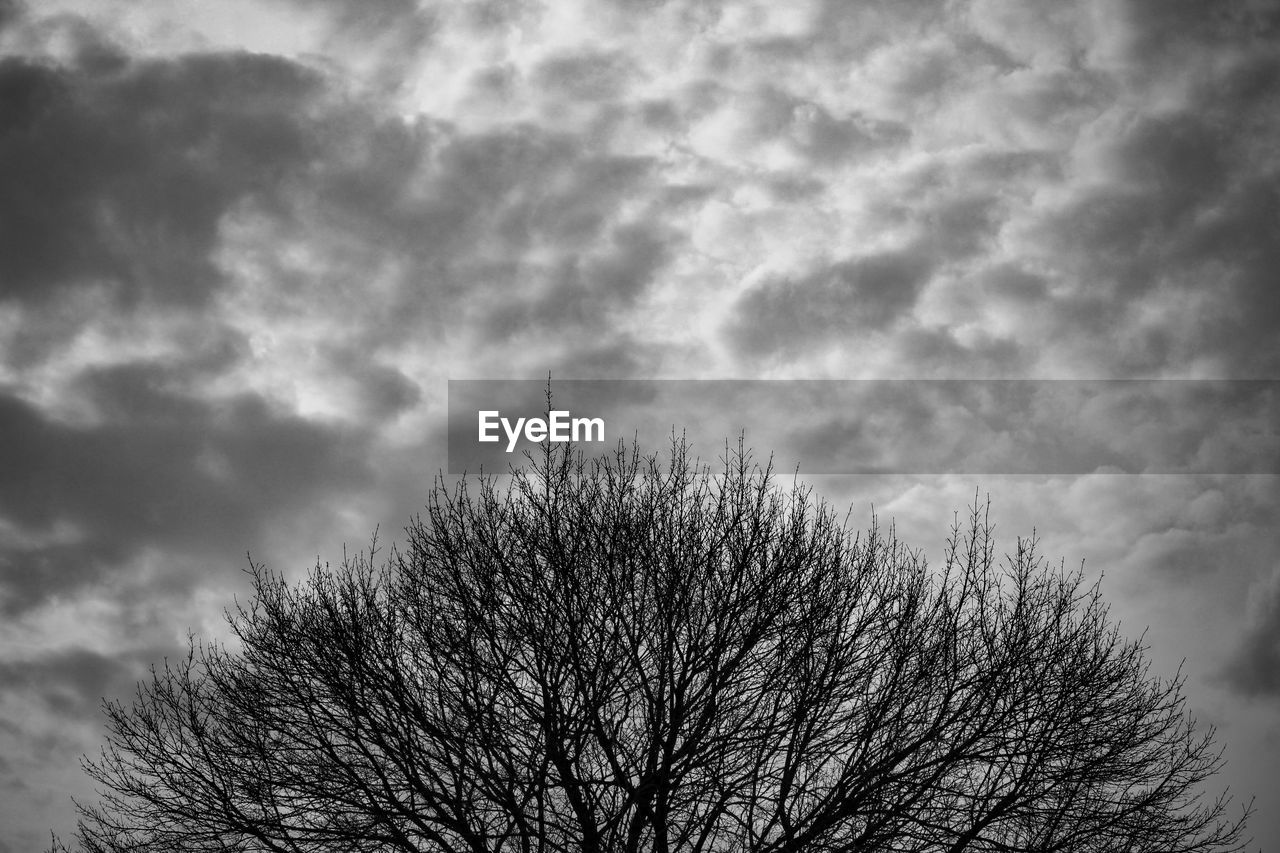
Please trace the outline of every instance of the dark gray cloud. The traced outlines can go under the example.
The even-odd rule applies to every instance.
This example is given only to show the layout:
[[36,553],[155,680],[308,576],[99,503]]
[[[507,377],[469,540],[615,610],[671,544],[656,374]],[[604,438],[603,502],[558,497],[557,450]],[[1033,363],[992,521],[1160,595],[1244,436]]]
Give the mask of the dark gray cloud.
[[315,147],[302,110],[324,87],[316,73],[283,59],[244,53],[126,62],[109,71],[52,65],[49,61],[9,57],[0,60],[0,89],[6,114],[0,122],[0,267],[1,297],[36,303],[54,299],[64,288],[105,283],[121,302],[199,303],[207,299],[221,278],[210,254],[216,245],[220,216],[245,196],[268,194],[304,166]]
[[1280,575],[1276,575],[1267,583],[1259,585],[1250,604],[1251,616],[1232,657],[1220,672],[1219,677],[1230,688],[1248,697],[1275,699],[1280,696],[1280,581]]
[[[89,371],[77,382],[80,393],[93,402],[102,422],[83,426],[58,422],[18,398],[0,395],[0,424],[6,439],[0,450],[5,477],[0,482],[0,517],[30,533],[36,542],[0,550],[3,605],[11,614],[41,602],[53,594],[65,595],[120,568],[144,546],[227,558],[262,541],[261,534],[275,518],[317,502],[337,501],[345,490],[359,487],[365,472],[361,435],[323,426],[277,410],[255,394],[243,394],[221,401],[199,399],[169,387],[188,378],[172,366],[131,364]],[[72,531],[69,541],[44,543],[39,535],[62,525]]]
[[995,376],[1010,373],[1010,365],[1025,363],[1035,358],[1035,347],[1021,342],[1012,337],[983,331],[968,335],[962,343],[953,330],[945,327],[926,328],[917,323],[903,329],[885,344],[886,363],[899,366],[898,373],[908,376],[924,375],[933,378],[966,378],[975,374]]
[[99,712],[103,699],[125,695],[145,672],[148,665],[157,659],[159,650],[150,648],[124,656],[118,652],[106,653],[85,648],[74,648],[45,654],[33,659],[16,661],[0,659],[0,697],[17,692],[37,696],[47,711],[60,717],[79,721]]
[[577,101],[601,101],[615,99],[626,92],[634,69],[630,67],[625,54],[618,52],[593,52],[567,55],[554,55],[540,63],[532,70],[531,84],[541,90]]
[[727,331],[732,344],[742,357],[765,357],[827,343],[844,336],[886,330],[910,309],[927,281],[933,265],[927,254],[917,249],[854,257],[834,263],[799,278],[771,278],[749,289],[737,302]]
[[1180,67],[1209,50],[1225,50],[1231,52],[1247,52],[1255,48],[1272,46],[1280,36],[1280,7],[1271,0],[1251,0],[1229,4],[1203,3],[1192,0],[1128,0],[1117,7],[1129,25],[1130,41],[1126,46],[1133,61],[1131,68],[1139,75],[1161,72]]
[[1280,41],[1277,10],[1264,4],[1221,5],[1177,2],[1127,4],[1134,23],[1126,74],[1153,88],[1176,69],[1188,91],[1185,97],[1117,123],[1108,140],[1092,149],[1090,165],[1100,177],[1037,226],[1060,271],[1080,283],[1074,290],[1097,297],[1085,321],[1115,336],[1134,324],[1132,310],[1168,300],[1207,297],[1200,321],[1175,333],[1154,332],[1146,345],[1131,348],[1121,368],[1137,373],[1156,373],[1162,365],[1217,351],[1230,375],[1269,376],[1280,366],[1280,350],[1268,330],[1280,326],[1280,301],[1270,283],[1280,255],[1280,233],[1275,228],[1280,166],[1269,149],[1280,119]]
[[650,225],[618,227],[603,239],[593,241],[599,248],[589,253],[571,253],[550,270],[539,271],[521,281],[514,280],[502,303],[495,306],[486,323],[494,336],[507,337],[520,332],[562,332],[607,328],[635,303],[654,282],[669,257],[669,246],[662,229]]
[[[627,222],[618,213],[631,203],[662,209],[684,202],[646,189],[653,165],[648,158],[608,155],[572,135],[530,127],[469,133],[441,123],[385,120],[351,132],[333,156],[315,167],[308,183],[293,188],[291,207],[269,218],[269,231],[248,234],[253,253],[272,284],[273,297],[301,312],[348,313],[354,321],[340,331],[343,341],[321,341],[320,346],[377,355],[429,330],[436,335],[467,333],[494,339],[521,338],[540,350],[577,342],[588,327],[593,339],[610,337],[629,309],[657,282],[681,237],[655,218]],[[389,267],[388,280],[374,300],[352,285],[368,278],[369,270]],[[280,243],[303,245],[318,258],[299,269],[275,248]]]
[[0,29],[12,25],[25,11],[25,4],[18,0],[0,0]]

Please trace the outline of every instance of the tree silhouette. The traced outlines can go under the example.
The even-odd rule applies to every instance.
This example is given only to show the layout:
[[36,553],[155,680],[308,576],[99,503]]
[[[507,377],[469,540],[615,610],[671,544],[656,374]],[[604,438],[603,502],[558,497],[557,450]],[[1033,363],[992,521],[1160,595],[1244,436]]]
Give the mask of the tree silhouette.
[[108,703],[108,745],[86,768],[104,790],[99,805],[82,806],[77,845],[88,851],[951,851],[1210,851],[1240,849],[1245,812],[1230,818],[1228,798],[1202,795],[1202,784],[1221,767],[1212,730],[1199,730],[1185,713],[1180,681],[1152,678],[1141,645],[1121,638],[1094,586],[1041,560],[1029,539],[997,562],[985,509],[974,503],[967,526],[953,525],[945,565],[935,568],[875,525],[858,535],[803,487],[783,488],[739,446],[714,470],[693,462],[679,440],[666,463],[632,449],[591,460],[551,447],[507,480],[437,487],[402,549],[375,566],[373,549],[293,584],[252,564],[255,597],[228,616],[237,641],[225,647],[194,642],[186,659],[156,670],[131,704]]

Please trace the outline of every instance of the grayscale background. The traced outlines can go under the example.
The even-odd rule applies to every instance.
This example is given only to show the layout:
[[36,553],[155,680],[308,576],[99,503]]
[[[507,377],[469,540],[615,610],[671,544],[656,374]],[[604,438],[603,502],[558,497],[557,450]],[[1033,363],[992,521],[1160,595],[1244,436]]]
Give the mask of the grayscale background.
[[[1046,389],[1063,380],[1223,381],[1280,379],[1280,4],[1245,0],[954,0],[670,0],[373,0],[0,0],[0,852],[37,850],[74,823],[70,795],[92,798],[76,759],[102,742],[101,698],[128,697],[151,663],[183,652],[188,634],[223,636],[222,609],[248,591],[245,554],[291,575],[365,545],[376,525],[391,543],[447,465],[448,379],[936,380],[1029,380]],[[1280,843],[1280,544],[1276,393],[1267,382],[1240,396],[1143,396],[1094,405],[1086,395],[924,397],[890,381],[875,395],[752,409],[745,439],[789,477],[801,459],[824,458],[844,476],[807,469],[801,475],[864,526],[872,511],[936,561],[955,511],[988,494],[1002,547],[1035,530],[1044,555],[1097,576],[1127,634],[1146,633],[1156,673],[1185,672],[1190,709],[1228,745],[1224,784],[1259,807],[1251,828],[1263,850]],[[687,417],[658,403],[644,409],[659,424]],[[726,436],[711,436],[693,450],[714,461]],[[700,401],[732,414],[739,398]]]

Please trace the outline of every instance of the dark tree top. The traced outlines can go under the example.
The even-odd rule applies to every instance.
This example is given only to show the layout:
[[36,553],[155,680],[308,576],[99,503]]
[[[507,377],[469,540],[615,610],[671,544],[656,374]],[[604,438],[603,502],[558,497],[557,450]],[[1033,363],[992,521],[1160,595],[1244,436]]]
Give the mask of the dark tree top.
[[1152,677],[1141,644],[1120,637],[1095,586],[1042,560],[1027,539],[998,561],[984,507],[973,506],[967,526],[954,525],[944,565],[933,567],[878,526],[854,534],[830,508],[798,485],[781,486],[739,446],[713,468],[697,465],[676,441],[666,462],[621,447],[611,456],[589,460],[552,448],[508,479],[436,485],[424,516],[409,525],[407,544],[377,565],[374,548],[294,585],[254,564],[255,598],[229,616],[238,642],[226,647],[194,643],[186,660],[157,669],[130,704],[108,705],[109,744],[88,770],[104,789],[101,805],[83,807],[78,844],[89,851],[769,851],[1224,851],[1240,849],[1244,816],[1201,790],[1221,764],[1212,729],[1196,727],[1185,711],[1180,681]]

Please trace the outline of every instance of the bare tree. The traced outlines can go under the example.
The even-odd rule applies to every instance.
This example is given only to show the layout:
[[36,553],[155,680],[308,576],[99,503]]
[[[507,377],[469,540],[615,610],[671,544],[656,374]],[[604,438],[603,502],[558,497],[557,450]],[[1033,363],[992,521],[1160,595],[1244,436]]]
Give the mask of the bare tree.
[[954,526],[944,566],[935,568],[875,526],[858,535],[805,489],[781,487],[739,447],[714,471],[691,461],[678,441],[667,463],[626,450],[592,461],[552,448],[503,487],[493,480],[436,489],[402,550],[375,566],[374,549],[294,585],[254,565],[255,599],[229,616],[238,642],[229,647],[193,644],[187,659],[155,671],[131,704],[108,705],[109,744],[86,769],[104,790],[100,805],[81,807],[78,846],[89,851],[921,851],[1238,851],[1247,808],[1232,818],[1227,797],[1207,798],[1200,789],[1221,765],[1212,730],[1197,728],[1185,712],[1180,681],[1152,677],[1141,644],[1120,637],[1094,585],[1044,562],[1027,539],[998,562],[984,508],[974,505],[968,526]]

